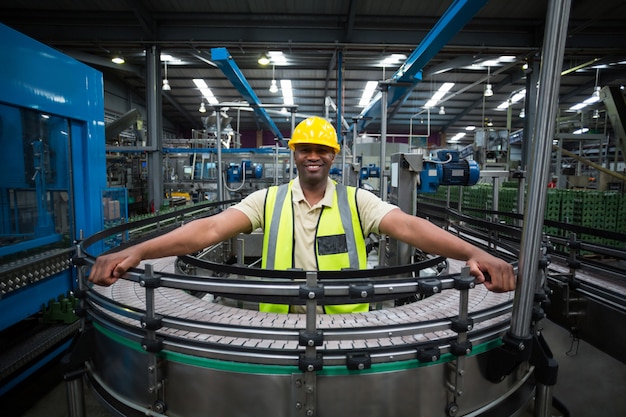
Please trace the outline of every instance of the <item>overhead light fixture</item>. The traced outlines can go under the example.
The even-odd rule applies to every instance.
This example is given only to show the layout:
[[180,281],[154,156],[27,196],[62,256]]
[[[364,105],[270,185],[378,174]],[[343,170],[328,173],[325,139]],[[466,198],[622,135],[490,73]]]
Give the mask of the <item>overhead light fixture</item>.
[[277,93],[278,91],[278,87],[275,78],[275,67],[273,64],[272,71],[272,79],[271,84],[269,88],[269,91],[272,93]]
[[119,65],[120,64],[124,64],[125,62],[125,60],[121,54],[122,53],[117,53],[119,54],[114,55],[112,59],[112,62]]
[[206,99],[209,104],[213,104],[214,105],[219,104],[219,102],[212,92],[211,90],[203,79],[193,79],[193,81],[196,86],[200,91],[205,100]]
[[202,101],[198,111],[202,113],[205,113],[206,111],[206,109],[204,101]]
[[258,62],[259,64],[264,66],[269,64],[270,63],[270,59],[266,52],[263,52],[258,59]]
[[467,134],[464,132],[459,132],[450,139],[450,142],[457,142]]
[[391,54],[391,55],[383,59],[379,64],[379,66],[385,67],[394,66],[399,64],[405,60],[406,60],[407,56],[404,54]]
[[445,115],[446,113],[445,114],[445,110],[444,106],[441,106],[439,110],[439,115]]
[[274,78],[271,82],[271,84],[269,90],[272,93],[276,93],[278,92],[278,88],[277,83],[275,79]]
[[424,105],[423,107],[428,108],[434,107],[445,95],[455,84],[456,83],[449,82],[445,82],[447,83],[443,83],[440,87],[433,95]]
[[600,97],[600,93],[601,87],[599,86],[595,86],[594,90],[592,94],[593,97],[598,99],[599,101]]
[[588,98],[582,102],[574,105],[569,108],[568,111],[578,111],[591,104],[593,104],[599,101],[599,95],[595,95],[595,90],[593,94]]
[[600,117],[599,110],[597,109],[595,109],[592,116],[594,119],[598,119]]
[[593,91],[592,96],[593,97],[597,98],[599,101],[600,95],[600,88],[598,84],[599,84],[599,68],[596,68],[595,86]]
[[525,88],[515,92],[511,93],[511,95],[509,99],[503,102],[499,105],[498,105],[496,109],[500,110],[504,110],[516,103],[525,98],[526,93],[526,89]]
[[283,95],[283,101],[285,106],[293,106],[294,102],[292,86],[291,80],[287,79],[281,79],[280,81],[282,93]]
[[164,67],[165,69],[163,82],[162,89],[163,91],[167,91],[171,90],[171,87],[168,80],[167,71],[167,61],[164,62]]
[[366,107],[370,102],[373,95],[376,90],[378,85],[378,81],[368,81],[364,89],[358,105],[360,107]]
[[523,119],[524,117],[525,119],[525,110],[523,107],[520,112],[519,117]]
[[485,97],[489,97],[493,96],[493,91],[492,86],[490,83],[490,66],[488,66],[488,74],[487,83],[484,91],[484,95]]
[[277,65],[279,66],[283,65],[287,65],[288,63],[286,58],[282,51],[268,51],[267,55],[270,61],[273,65]]

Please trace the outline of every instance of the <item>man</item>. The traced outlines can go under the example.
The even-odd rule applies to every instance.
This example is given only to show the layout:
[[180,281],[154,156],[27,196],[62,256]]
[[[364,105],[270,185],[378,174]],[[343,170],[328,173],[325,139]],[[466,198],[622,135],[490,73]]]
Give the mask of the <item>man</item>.
[[[192,253],[242,233],[249,233],[260,227],[264,229],[263,267],[272,269],[337,270],[344,268],[364,268],[366,257],[364,239],[370,233],[382,233],[421,249],[425,252],[465,261],[470,268],[470,273],[490,290],[500,292],[514,290],[516,279],[511,265],[464,241],[422,218],[410,215],[365,190],[335,184],[328,176],[336,155],[340,149],[335,128],[323,118],[311,117],[300,123],[294,130],[288,146],[293,150],[298,176],[288,184],[257,191],[238,204],[216,215],[191,222],[166,234],[118,252],[98,257],[89,276],[90,281],[100,285],[111,285],[128,269],[136,266],[143,260]],[[326,306],[326,313],[339,313],[365,311],[368,307],[366,303],[342,306]],[[261,304],[261,311],[288,312],[289,306]]]

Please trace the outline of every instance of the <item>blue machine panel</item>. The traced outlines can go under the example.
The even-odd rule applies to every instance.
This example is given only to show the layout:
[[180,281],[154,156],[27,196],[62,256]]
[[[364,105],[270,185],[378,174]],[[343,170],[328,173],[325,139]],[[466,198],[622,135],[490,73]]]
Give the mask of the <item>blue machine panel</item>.
[[0,143],[3,150],[0,157],[0,331],[40,311],[43,303],[73,289],[73,276],[71,268],[51,272],[31,266],[32,276],[18,271],[24,260],[45,258],[51,253],[65,253],[81,235],[88,236],[102,229],[102,193],[106,186],[104,123],[104,91],[101,73],[57,51],[0,24],[0,54],[12,57],[0,66]]

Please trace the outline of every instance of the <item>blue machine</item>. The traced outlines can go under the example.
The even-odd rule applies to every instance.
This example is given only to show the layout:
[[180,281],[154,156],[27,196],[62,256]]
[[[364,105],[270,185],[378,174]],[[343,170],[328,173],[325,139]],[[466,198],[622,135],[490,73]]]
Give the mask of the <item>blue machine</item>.
[[436,152],[436,157],[432,157],[428,160],[423,160],[423,168],[419,173],[419,180],[417,188],[417,192],[428,193],[435,193],[440,185],[454,185],[471,186],[478,182],[480,175],[480,171],[478,163],[472,160],[461,159],[458,151],[452,150],[440,150]]
[[[103,228],[103,195],[106,185],[103,82],[101,73],[5,26],[0,24],[0,53],[12,58],[0,67],[0,141],[3,150],[0,159],[0,331],[38,313],[50,300],[73,291],[75,278],[70,263],[73,242],[82,235],[89,236]],[[0,381],[0,395],[21,380],[18,375],[11,382]],[[27,373],[44,364],[43,360],[33,365]]]
[[380,167],[379,167],[374,164],[368,164],[368,165],[361,168],[360,171],[360,180],[366,180],[370,178],[380,178]]
[[251,160],[242,160],[240,164],[230,163],[227,169],[227,182],[232,183],[241,182],[246,180],[259,179],[263,177],[263,164],[253,164]]

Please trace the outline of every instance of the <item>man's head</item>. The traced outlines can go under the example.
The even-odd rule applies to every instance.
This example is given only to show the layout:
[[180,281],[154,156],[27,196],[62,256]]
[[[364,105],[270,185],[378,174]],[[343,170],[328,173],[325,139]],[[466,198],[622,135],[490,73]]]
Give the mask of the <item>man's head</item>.
[[294,130],[291,138],[288,144],[291,150],[295,150],[295,146],[299,144],[310,144],[327,146],[333,149],[335,154],[340,151],[340,146],[338,142],[336,131],[332,124],[325,119],[317,116],[313,116],[306,119],[299,123]]
[[340,149],[337,139],[336,131],[330,123],[324,119],[319,117],[310,117],[301,122],[294,130],[288,146],[294,151],[294,161],[298,170],[301,183],[310,184],[321,184],[325,182],[335,158],[335,155]]

